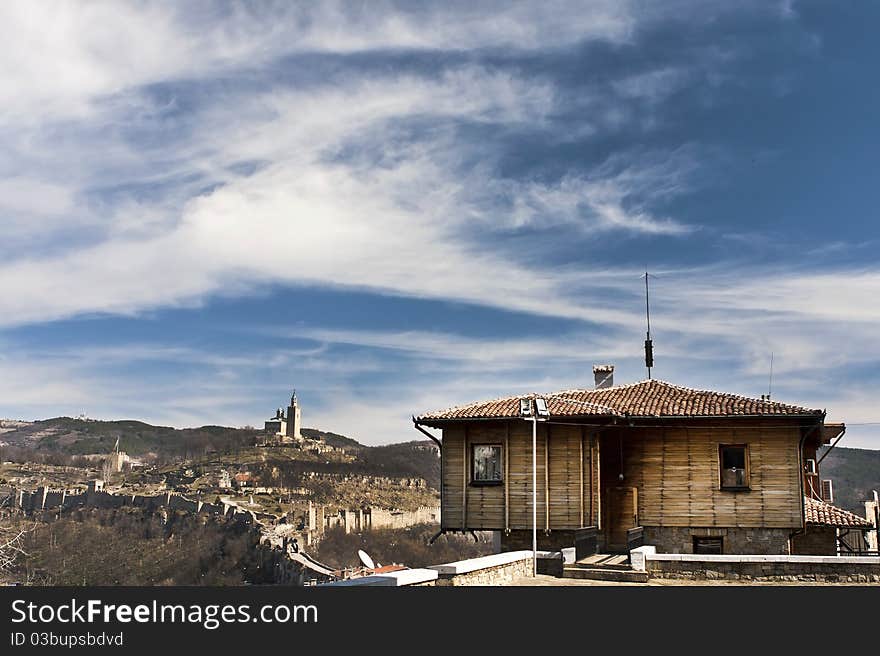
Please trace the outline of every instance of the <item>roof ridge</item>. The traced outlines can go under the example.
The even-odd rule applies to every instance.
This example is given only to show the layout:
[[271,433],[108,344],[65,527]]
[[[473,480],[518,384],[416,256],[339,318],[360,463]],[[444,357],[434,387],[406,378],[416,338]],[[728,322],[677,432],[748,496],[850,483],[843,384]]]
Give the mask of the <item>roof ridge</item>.
[[603,392],[611,390],[617,390],[631,387],[651,381],[653,379],[645,379],[634,382],[616,385],[600,388],[593,388],[589,389],[585,388],[576,388],[565,390],[546,395],[551,396],[575,392],[582,392],[586,393],[593,392]]
[[770,399],[761,398],[726,392],[720,392],[716,390],[701,389],[673,383],[660,379],[647,379],[640,382],[647,382],[651,381],[661,383],[673,388],[691,392],[713,394],[761,403],[785,406],[809,411],[811,409],[794,404]]

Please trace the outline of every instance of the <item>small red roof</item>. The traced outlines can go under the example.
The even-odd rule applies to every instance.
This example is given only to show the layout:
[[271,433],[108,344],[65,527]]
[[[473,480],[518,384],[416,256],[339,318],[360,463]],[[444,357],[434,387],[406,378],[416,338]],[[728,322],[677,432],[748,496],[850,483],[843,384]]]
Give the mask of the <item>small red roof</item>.
[[378,567],[370,570],[371,574],[380,574],[387,573],[409,569],[405,566],[397,565],[385,565],[387,566]]
[[864,518],[823,501],[817,500],[809,497],[805,497],[805,520],[807,524],[843,527],[872,527],[872,525]]
[[658,380],[644,380],[636,383],[599,389],[574,389],[544,395],[526,394],[473,403],[424,414],[416,418],[419,423],[441,422],[471,419],[520,418],[520,400],[524,398],[545,398],[551,416],[576,417],[580,416],[599,417],[674,417],[799,416],[823,416],[823,411],[779,402],[752,398],[731,394],[685,387]]

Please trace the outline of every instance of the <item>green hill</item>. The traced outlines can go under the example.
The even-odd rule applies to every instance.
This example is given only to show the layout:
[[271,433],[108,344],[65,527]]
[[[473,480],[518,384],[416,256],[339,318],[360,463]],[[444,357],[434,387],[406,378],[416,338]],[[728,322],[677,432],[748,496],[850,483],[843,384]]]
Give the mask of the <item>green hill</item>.
[[821,479],[833,479],[834,504],[864,517],[864,507],[863,502],[872,498],[872,490],[880,491],[880,450],[875,450],[835,447],[821,463],[819,468]]

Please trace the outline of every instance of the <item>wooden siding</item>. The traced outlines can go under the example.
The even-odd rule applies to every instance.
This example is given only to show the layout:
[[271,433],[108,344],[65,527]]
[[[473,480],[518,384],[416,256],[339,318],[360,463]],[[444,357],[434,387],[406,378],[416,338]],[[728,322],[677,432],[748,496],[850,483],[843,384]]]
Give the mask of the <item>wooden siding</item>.
[[[625,485],[638,487],[639,521],[644,526],[754,527],[778,528],[802,526],[802,516],[798,450],[800,433],[797,428],[781,429],[777,426],[766,428],[757,427],[740,429],[712,427],[658,430],[644,429],[623,434],[623,446]],[[720,444],[748,444],[750,470],[749,491],[720,490],[719,448]]]
[[466,464],[462,458],[465,433],[463,425],[447,428],[443,432],[441,455],[443,462],[443,479],[441,483],[441,526],[445,529],[465,529],[462,512],[463,500],[463,492],[462,479]]
[[[711,426],[683,429],[625,428],[605,430],[600,438],[588,427],[538,424],[537,450],[538,529],[572,529],[587,525],[603,526],[604,494],[609,487],[637,487],[638,520],[644,526],[744,527],[793,528],[802,526],[798,451],[800,432],[797,427],[788,428],[751,426],[734,428]],[[532,474],[531,423],[524,421],[499,421],[447,426],[443,431],[442,525],[444,529],[503,530],[530,529],[532,524]],[[720,490],[719,444],[749,444],[750,490],[734,492]],[[470,480],[470,457],[472,444],[497,444],[503,446],[503,485],[473,485]],[[624,482],[619,481],[619,434],[623,440]]]
[[[446,427],[443,432],[444,479],[442,483],[442,524],[445,529],[501,530],[530,528],[532,524],[532,426],[526,421],[509,422],[474,422],[464,426]],[[537,444],[537,516],[539,529],[572,529],[582,526],[581,515],[582,510],[587,525],[593,522],[597,509],[598,482],[592,465],[596,450],[589,432],[575,426],[547,426],[539,424]],[[505,480],[503,485],[472,485],[470,479],[470,447],[475,444],[497,444],[503,446]],[[461,511],[466,505],[466,517]]]

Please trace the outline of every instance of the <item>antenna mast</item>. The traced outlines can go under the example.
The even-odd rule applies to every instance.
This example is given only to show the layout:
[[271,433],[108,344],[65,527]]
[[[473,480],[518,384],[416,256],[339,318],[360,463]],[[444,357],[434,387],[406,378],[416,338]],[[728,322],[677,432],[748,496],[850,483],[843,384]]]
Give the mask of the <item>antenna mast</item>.
[[649,292],[649,274],[646,269],[645,276],[646,313],[647,331],[644,345],[645,349],[645,362],[649,381],[651,378],[651,370],[653,366],[653,345],[650,330],[650,315]]
[[767,400],[771,400],[772,390],[773,366],[774,360],[774,355],[771,351],[770,369],[769,374],[769,380]]

